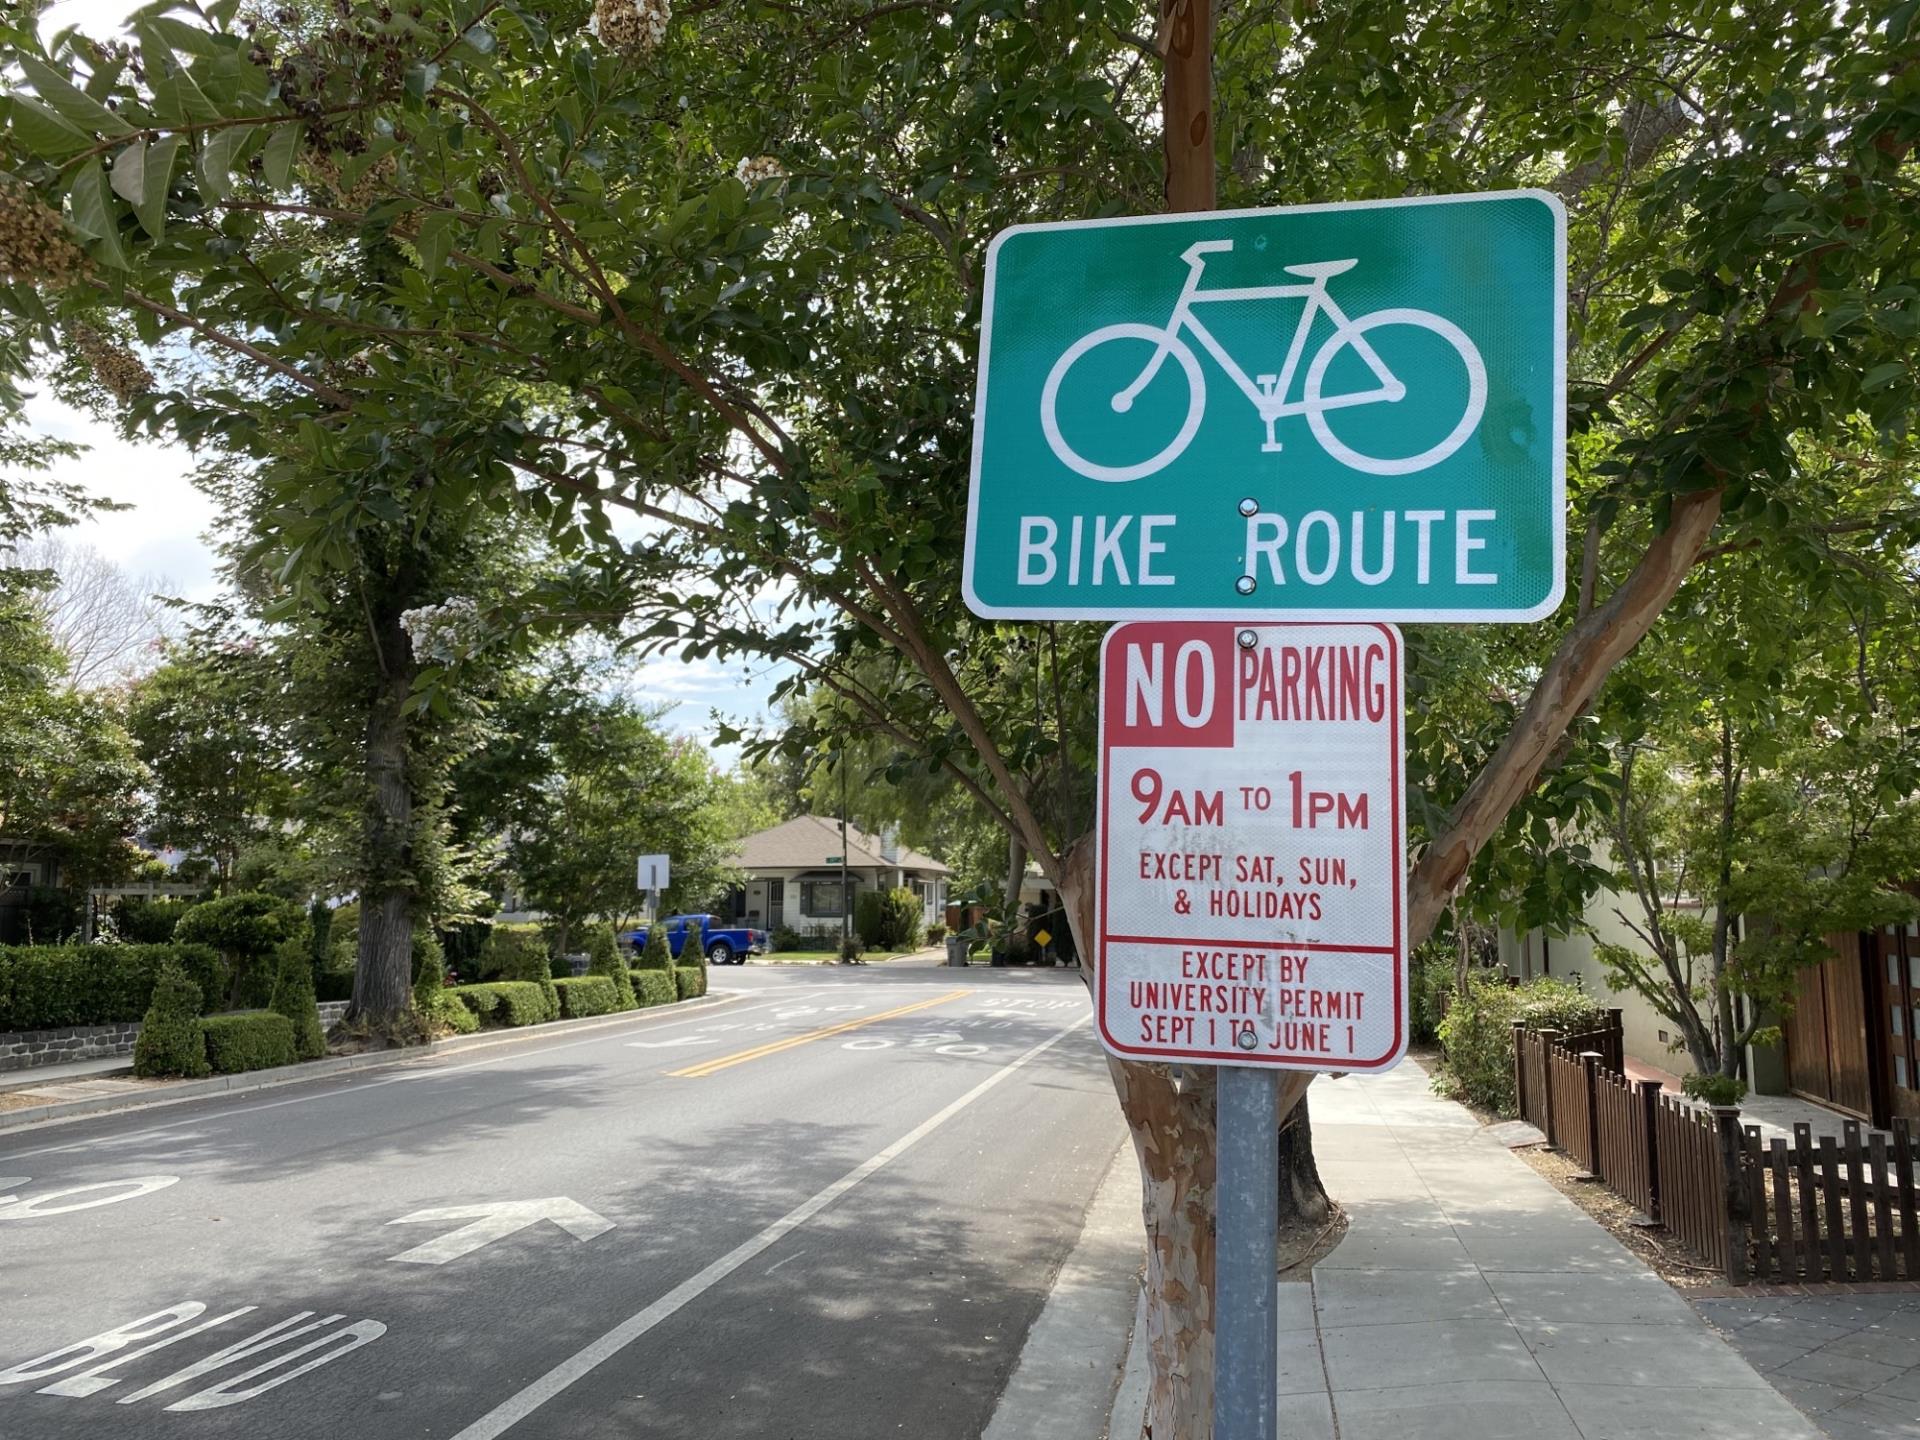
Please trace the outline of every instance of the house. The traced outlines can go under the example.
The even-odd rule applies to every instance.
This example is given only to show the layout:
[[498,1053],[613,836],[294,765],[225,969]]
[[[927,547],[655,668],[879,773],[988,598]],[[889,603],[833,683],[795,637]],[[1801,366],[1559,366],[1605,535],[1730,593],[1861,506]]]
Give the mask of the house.
[[736,922],[770,930],[783,926],[802,933],[839,932],[850,904],[842,894],[842,855],[847,885],[855,898],[862,889],[910,888],[920,899],[926,925],[943,922],[951,871],[942,862],[900,845],[894,832],[876,836],[850,825],[845,828],[845,844],[839,819],[804,814],[742,839],[733,862],[745,877],[729,896],[730,918]]
[[0,839],[0,944],[22,943],[28,939],[30,910],[33,892],[37,889],[56,886],[61,883],[58,854],[25,842]]

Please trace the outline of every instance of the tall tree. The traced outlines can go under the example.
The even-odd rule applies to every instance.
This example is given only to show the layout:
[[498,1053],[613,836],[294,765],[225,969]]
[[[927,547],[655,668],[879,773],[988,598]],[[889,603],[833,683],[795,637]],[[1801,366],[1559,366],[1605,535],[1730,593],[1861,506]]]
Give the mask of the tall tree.
[[216,888],[225,894],[246,849],[268,839],[274,827],[291,816],[293,798],[284,738],[278,669],[254,637],[193,635],[167,650],[163,663],[132,686],[126,721],[140,759],[147,766],[152,813],[147,838],[211,860]]
[[[265,513],[296,576],[337,568],[369,510],[403,527],[463,501],[536,514],[557,544],[609,562],[606,577],[565,597],[579,615],[640,606],[656,639],[785,657],[947,772],[1036,857],[1088,932],[1092,848],[1059,776],[1087,732],[1046,718],[1091,693],[1090,643],[1066,640],[1039,708],[979,666],[1016,639],[968,619],[957,600],[975,324],[985,244],[1006,223],[1161,208],[1164,147],[1223,162],[1220,200],[1229,206],[1551,183],[1573,204],[1571,477],[1577,596],[1511,694],[1512,722],[1457,754],[1458,792],[1432,794],[1410,890],[1410,936],[1424,939],[1490,845],[1552,820],[1539,795],[1608,673],[1643,637],[1708,548],[1878,523],[1806,480],[1795,439],[1860,429],[1877,456],[1912,427],[1914,37],[1908,4],[1706,8],[1680,3],[1409,8],[1402,0],[1229,6],[1209,68],[1194,0],[1145,16],[1137,4],[935,7],[744,0],[665,19],[662,7],[581,0],[539,8],[422,0],[419,16],[354,5],[326,30],[234,25],[226,3],[206,23],[138,21],[142,67],[73,37],[48,54],[21,25],[0,37],[36,94],[12,101],[13,211],[36,237],[63,205],[99,279],[40,244],[36,288],[0,291],[0,306],[28,326],[105,308],[229,358],[238,383],[147,393],[130,413],[185,435],[287,450]],[[1206,1075],[1182,1086],[1164,1067],[1112,1066],[1146,1178],[1154,1436],[1210,1432],[1212,1103]],[[614,506],[650,520],[649,560],[698,570],[702,584],[662,587],[610,533]],[[410,483],[373,486],[334,457],[400,444]],[[1167,125],[1153,30],[1175,55]],[[773,587],[800,601],[771,618],[751,601]],[[452,675],[420,672],[415,697],[432,704]],[[869,683],[877,655],[897,657],[883,690]]]

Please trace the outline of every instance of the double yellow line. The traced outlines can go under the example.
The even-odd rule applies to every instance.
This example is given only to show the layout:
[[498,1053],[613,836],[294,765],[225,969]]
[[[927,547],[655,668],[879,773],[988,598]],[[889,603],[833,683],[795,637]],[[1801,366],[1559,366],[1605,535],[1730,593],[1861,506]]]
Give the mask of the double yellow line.
[[882,1021],[902,1016],[964,998],[972,993],[970,989],[957,989],[940,996],[793,1036],[733,1054],[723,1056],[681,1069],[667,1072],[671,1078],[703,1078],[724,1069],[858,1029]]

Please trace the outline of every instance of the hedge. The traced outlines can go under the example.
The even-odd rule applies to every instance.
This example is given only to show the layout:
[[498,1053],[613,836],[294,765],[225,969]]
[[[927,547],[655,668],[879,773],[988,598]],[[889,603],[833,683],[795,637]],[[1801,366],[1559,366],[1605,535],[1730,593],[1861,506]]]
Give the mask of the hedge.
[[474,1013],[483,1027],[518,1027],[538,1024],[557,1017],[548,1008],[546,997],[538,983],[524,981],[504,981],[482,984],[453,987],[444,992],[456,997]]
[[142,1019],[151,1002],[156,981],[163,965],[173,960],[201,992],[203,1003],[222,991],[222,968],[216,951],[200,945],[93,945],[54,947],[0,947],[0,1032],[133,1022]]
[[480,1029],[481,1023],[477,1013],[450,990],[443,989],[432,992],[425,1004],[416,1003],[416,1009],[430,1029],[442,1029],[455,1034],[470,1034]]
[[704,965],[676,966],[673,973],[678,999],[696,998],[705,994],[707,990],[707,970]]
[[293,1023],[285,1016],[273,1011],[242,1011],[207,1017],[200,1022],[206,1040],[207,1056],[214,1073],[236,1073],[290,1064],[296,1059],[296,1038]]
[[613,1013],[620,1008],[618,991],[612,979],[604,976],[589,975],[584,977],[555,980],[554,986],[559,995],[562,1015],[566,1018],[582,1018]]
[[1432,1082],[1436,1091],[1501,1115],[1514,1115],[1517,1105],[1513,1076],[1512,1026],[1519,1021],[1532,1029],[1585,1030],[1599,1023],[1607,1008],[1598,997],[1559,980],[1542,976],[1515,988],[1490,971],[1476,971],[1470,979],[1467,996],[1455,998],[1437,1030],[1444,1052],[1443,1066]]
[[669,971],[672,965],[672,958],[663,923],[657,920],[649,928],[647,940],[633,963],[634,969],[654,971]]
[[679,999],[674,974],[671,970],[637,969],[632,975],[638,1003],[643,1007],[671,1004]]

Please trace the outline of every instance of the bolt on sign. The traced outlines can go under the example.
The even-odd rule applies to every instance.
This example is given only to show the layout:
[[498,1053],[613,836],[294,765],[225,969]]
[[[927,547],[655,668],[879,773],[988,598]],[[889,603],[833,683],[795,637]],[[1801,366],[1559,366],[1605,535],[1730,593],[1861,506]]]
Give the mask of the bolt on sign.
[[1547,192],[1512,192],[1018,226],[999,234],[989,251],[978,378],[964,588],[970,607],[991,619],[1122,619],[1134,615],[1423,621],[1537,621],[1559,606],[1564,572],[1565,214]]
[[1103,645],[1100,684],[1100,819],[1097,866],[1098,1026],[1103,1045],[1120,1057],[1323,1071],[1378,1071],[1396,1064],[1406,1047],[1405,838],[1402,765],[1403,661],[1400,633],[1388,624],[1132,621],[1111,628]]

